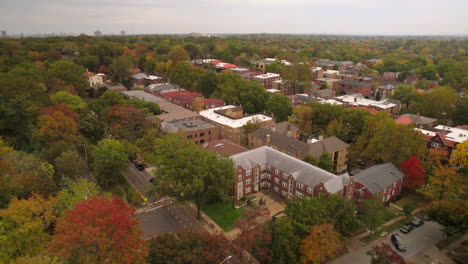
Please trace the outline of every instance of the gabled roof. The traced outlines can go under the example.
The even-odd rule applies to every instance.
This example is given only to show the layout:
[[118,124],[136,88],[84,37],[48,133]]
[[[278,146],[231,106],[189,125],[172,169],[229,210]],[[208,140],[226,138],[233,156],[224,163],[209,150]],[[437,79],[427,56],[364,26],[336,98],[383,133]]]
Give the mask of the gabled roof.
[[261,140],[266,145],[266,136],[269,135],[270,139],[271,145],[279,147],[285,151],[290,152],[303,157],[307,155],[311,155],[315,157],[319,157],[323,152],[327,152],[331,154],[337,151],[342,149],[346,149],[349,145],[334,136],[317,141],[313,143],[307,143],[280,133],[273,131],[269,128],[260,128],[248,135]]
[[328,184],[330,189],[326,189],[331,193],[335,193],[343,189],[343,185],[340,185],[339,181],[336,179],[340,177],[312,165],[267,146],[263,146],[252,150],[231,156],[236,166],[240,166],[245,169],[248,170],[252,169],[257,164],[262,166],[269,165],[279,170],[288,175],[291,175],[295,180],[312,187],[322,183],[326,184],[330,181],[336,181]]
[[375,165],[360,172],[352,177],[355,181],[363,184],[372,194],[378,193],[385,189],[404,177],[404,174],[396,167],[391,163],[384,163],[386,164]]
[[435,119],[426,117],[418,115],[410,114],[405,114],[401,116],[395,121],[399,124],[408,124],[412,123],[424,125],[433,123],[437,120]]
[[203,149],[204,147],[207,151],[214,152],[221,154],[226,154],[230,156],[233,155],[248,151],[248,149],[240,145],[230,141],[226,139],[222,139],[220,140],[214,140],[210,142],[203,144]]

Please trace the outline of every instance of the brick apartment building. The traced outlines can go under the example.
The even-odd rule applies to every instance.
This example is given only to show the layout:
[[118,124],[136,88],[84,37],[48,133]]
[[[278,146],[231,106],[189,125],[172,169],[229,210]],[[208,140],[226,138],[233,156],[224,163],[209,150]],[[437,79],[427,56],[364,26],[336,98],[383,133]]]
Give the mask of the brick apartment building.
[[331,155],[334,162],[334,168],[336,172],[340,173],[347,170],[348,157],[349,149],[349,145],[334,136],[323,139],[324,138],[319,138],[319,140],[311,140],[307,142],[304,142],[286,134],[282,134],[269,127],[264,127],[250,133],[249,136],[249,148],[257,148],[263,146],[269,146],[294,157],[302,160],[305,156],[310,155],[318,159],[322,153],[326,152]]
[[335,175],[267,146],[263,146],[255,149],[231,156],[234,162],[236,171],[235,170],[234,188],[233,193],[236,201],[245,196],[259,191],[261,188],[270,189],[282,196],[286,198],[290,198],[295,197],[300,198],[305,196],[310,197],[318,196],[320,194],[337,194],[342,196],[350,177],[347,174],[340,176]]
[[193,141],[197,144],[202,145],[218,139],[219,132],[217,127],[211,124],[199,119],[195,118],[187,119],[178,120],[167,122],[162,122],[161,125],[162,130],[167,133],[181,133],[188,139]]
[[354,200],[357,205],[360,206],[363,200],[370,199],[377,195],[383,205],[393,200],[400,195],[403,182],[404,174],[396,167],[391,163],[386,163],[384,164],[375,165],[362,171],[351,177],[350,181],[346,189],[345,196],[346,198]]
[[264,126],[273,125],[275,122],[273,118],[269,116],[261,114],[250,115],[244,116],[243,108],[239,106],[227,105],[229,106],[218,107],[200,111],[200,115],[203,119],[219,128],[219,138],[221,139],[225,138],[235,143],[245,146],[247,145],[248,137],[243,126],[250,122],[254,123],[259,122]]
[[207,109],[224,106],[225,102],[221,99],[213,98],[205,99],[201,93],[194,92],[183,90],[178,90],[176,91],[169,91],[163,94],[161,93],[160,97],[167,100],[167,101],[182,107],[186,109],[192,109],[195,101],[199,99],[203,100],[203,109]]
[[337,82],[336,81],[334,88],[333,88],[337,93],[338,94],[343,95],[350,92],[363,94],[361,95],[367,98],[371,96],[372,88],[371,84],[361,82],[353,80],[341,80]]
[[265,74],[253,76],[252,81],[256,81],[261,83],[266,90],[274,88],[273,87],[273,83],[274,81],[281,80],[281,76],[279,74],[273,73],[265,73]]

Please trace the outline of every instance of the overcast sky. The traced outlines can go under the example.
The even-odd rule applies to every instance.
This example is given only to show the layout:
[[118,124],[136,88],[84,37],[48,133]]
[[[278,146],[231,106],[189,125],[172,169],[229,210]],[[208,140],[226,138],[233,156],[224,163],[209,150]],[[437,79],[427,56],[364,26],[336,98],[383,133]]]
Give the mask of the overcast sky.
[[105,34],[118,33],[123,29],[129,34],[152,34],[197,32],[204,33],[300,33],[323,34],[433,35],[444,34],[468,34],[468,0],[0,0],[0,30],[5,30],[10,34],[20,34],[71,32],[91,34],[98,29]]

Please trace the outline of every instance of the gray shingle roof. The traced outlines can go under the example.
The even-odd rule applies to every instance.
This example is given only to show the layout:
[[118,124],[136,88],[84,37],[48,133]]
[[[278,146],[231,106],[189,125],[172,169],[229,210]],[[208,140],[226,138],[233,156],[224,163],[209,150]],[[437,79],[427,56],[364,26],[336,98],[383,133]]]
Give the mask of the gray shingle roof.
[[280,148],[300,156],[313,155],[311,156],[319,157],[323,152],[327,152],[331,154],[339,150],[347,148],[349,145],[334,136],[312,143],[307,143],[280,133],[271,130],[266,128],[261,128],[249,134],[251,136],[262,140],[263,144],[266,144],[266,135],[270,135],[270,139],[271,145],[276,146]]
[[240,166],[247,170],[252,169],[257,164],[262,166],[269,165],[289,175],[292,175],[294,179],[308,186],[315,186],[321,183],[331,182],[327,184],[330,188],[327,191],[334,193],[343,189],[343,185],[344,180],[337,180],[342,176],[338,176],[300,160],[267,146],[261,147],[231,156],[236,166]]
[[362,184],[373,194],[378,193],[404,177],[404,174],[396,167],[391,163],[384,163],[386,164],[375,165],[369,168],[364,170],[357,174],[353,176],[354,180]]
[[356,86],[360,86],[363,87],[370,86],[370,84],[365,83],[353,80],[345,79],[338,81],[339,85],[340,84]]

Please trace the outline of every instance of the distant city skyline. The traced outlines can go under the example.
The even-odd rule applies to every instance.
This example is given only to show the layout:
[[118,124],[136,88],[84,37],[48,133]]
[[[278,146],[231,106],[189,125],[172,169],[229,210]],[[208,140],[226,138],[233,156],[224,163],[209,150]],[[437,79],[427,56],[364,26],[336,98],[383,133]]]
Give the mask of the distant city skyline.
[[241,33],[329,34],[335,35],[468,35],[468,0],[449,0],[445,1],[423,0],[329,0],[325,1],[313,0],[235,0],[200,0],[196,1],[186,0],[136,0],[132,1],[114,0],[48,0],[44,1],[22,0],[10,1],[0,0],[2,8],[0,10],[0,30],[5,30],[8,35],[66,33],[94,35],[94,31],[101,31],[103,35],[120,35],[123,30],[127,35],[138,34],[186,34],[192,32],[199,32],[203,34]]

